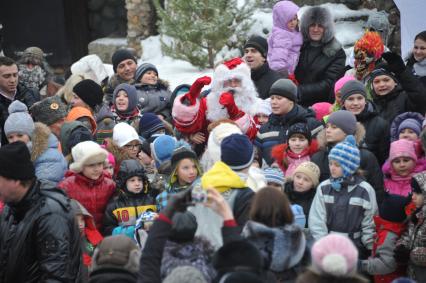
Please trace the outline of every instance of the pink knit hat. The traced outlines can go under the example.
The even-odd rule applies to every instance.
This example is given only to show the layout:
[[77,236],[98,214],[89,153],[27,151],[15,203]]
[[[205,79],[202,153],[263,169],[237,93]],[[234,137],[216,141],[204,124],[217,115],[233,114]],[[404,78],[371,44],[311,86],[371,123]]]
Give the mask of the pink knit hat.
[[321,121],[323,121],[323,117],[328,115],[331,113],[331,109],[332,105],[330,103],[326,102],[320,102],[312,105],[312,108],[315,112],[316,116],[316,120]]
[[416,162],[417,161],[417,157],[414,142],[409,140],[404,139],[400,139],[391,143],[390,148],[389,157],[389,161],[391,162],[395,159],[399,157],[408,157],[412,159]]
[[335,94],[344,86],[346,82],[353,80],[356,80],[354,76],[348,75],[343,76],[343,77],[336,81],[334,88],[334,92]]
[[330,234],[315,242],[311,250],[312,262],[313,266],[319,271],[333,276],[342,277],[349,276],[356,272],[358,257],[358,250],[348,237],[338,234]]

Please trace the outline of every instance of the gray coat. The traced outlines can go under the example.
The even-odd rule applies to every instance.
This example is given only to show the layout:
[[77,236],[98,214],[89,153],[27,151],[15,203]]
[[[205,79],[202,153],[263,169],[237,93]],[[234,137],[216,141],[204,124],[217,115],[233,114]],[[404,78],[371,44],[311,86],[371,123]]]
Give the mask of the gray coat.
[[138,106],[142,115],[149,112],[162,115],[166,120],[171,120],[171,106],[170,99],[172,94],[165,83],[160,80],[156,85],[136,84],[135,86],[137,90]]

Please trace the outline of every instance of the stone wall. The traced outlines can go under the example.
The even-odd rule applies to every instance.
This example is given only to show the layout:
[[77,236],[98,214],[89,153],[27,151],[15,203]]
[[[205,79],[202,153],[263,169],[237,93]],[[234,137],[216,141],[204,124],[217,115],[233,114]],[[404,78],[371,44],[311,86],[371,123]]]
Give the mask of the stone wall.
[[88,3],[90,36],[92,40],[105,37],[125,37],[127,33],[127,11],[125,7],[125,0],[89,0]]

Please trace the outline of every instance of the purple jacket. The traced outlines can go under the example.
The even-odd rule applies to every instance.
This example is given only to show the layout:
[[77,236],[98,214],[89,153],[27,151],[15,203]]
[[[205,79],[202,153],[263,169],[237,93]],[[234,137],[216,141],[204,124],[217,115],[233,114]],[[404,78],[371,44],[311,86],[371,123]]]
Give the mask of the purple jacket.
[[276,71],[282,71],[286,70],[290,73],[293,73],[297,65],[301,46],[303,42],[302,34],[298,31],[290,31],[287,27],[287,23],[297,14],[299,7],[291,1],[280,1],[273,7],[273,27],[270,35],[268,39],[268,51],[267,58],[270,68]]

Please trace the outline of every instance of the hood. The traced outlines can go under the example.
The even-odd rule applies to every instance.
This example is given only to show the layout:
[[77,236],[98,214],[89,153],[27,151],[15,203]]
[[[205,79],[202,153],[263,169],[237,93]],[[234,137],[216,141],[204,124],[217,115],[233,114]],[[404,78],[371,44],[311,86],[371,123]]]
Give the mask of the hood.
[[[50,130],[49,127],[42,123],[38,122],[34,123],[35,127],[31,140],[32,144],[31,151],[31,159],[33,162],[46,151],[49,147],[53,147],[53,143],[54,141],[52,141],[50,136],[53,135]],[[55,142],[56,148],[58,142],[55,136],[56,141]]]
[[398,130],[399,127],[404,120],[409,119],[413,119],[417,121],[421,125],[422,125],[424,118],[420,113],[414,112],[405,112],[401,114],[400,114],[393,119],[390,130],[391,138],[391,142],[395,141],[399,139]]
[[[86,127],[82,122],[78,121],[73,121],[71,122],[67,122],[62,125],[60,133],[60,141],[64,156],[65,156],[71,153],[71,148],[68,148],[67,145],[69,141],[71,133],[78,127],[82,127],[86,128]],[[87,132],[89,132],[88,129]]]
[[95,119],[91,112],[87,108],[83,107],[73,107],[70,111],[65,119],[66,122],[69,122],[79,120],[77,119],[85,117],[89,118],[91,126],[92,126],[92,134],[93,136],[96,132],[96,127],[97,127]]
[[332,15],[328,9],[324,7],[314,6],[307,9],[303,14],[301,18],[300,25],[300,29],[302,33],[305,42],[310,42],[309,33],[309,26],[316,24],[321,24],[324,28],[324,34],[321,40],[321,44],[323,45],[329,42],[333,39],[335,34],[335,30],[334,21]]
[[237,174],[224,163],[220,161],[214,164],[212,168],[203,175],[201,179],[202,187],[204,188],[213,187],[221,193],[225,192],[231,189],[241,189],[246,188],[246,184]]
[[290,1],[281,1],[277,3],[276,3],[273,8],[273,26],[282,29],[289,31],[287,24],[290,20],[292,20],[299,10],[299,8],[297,5]]

